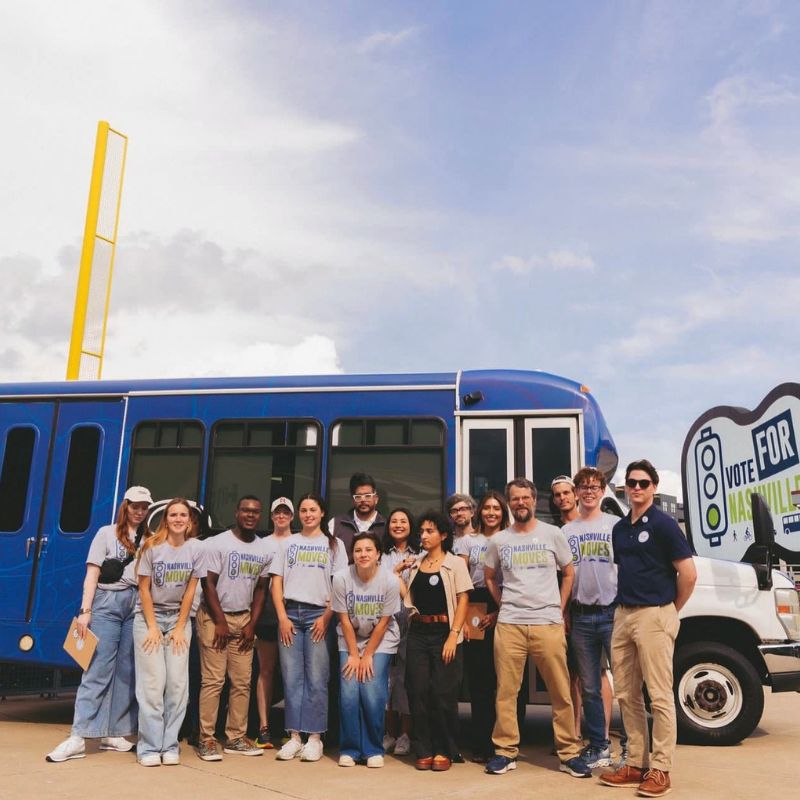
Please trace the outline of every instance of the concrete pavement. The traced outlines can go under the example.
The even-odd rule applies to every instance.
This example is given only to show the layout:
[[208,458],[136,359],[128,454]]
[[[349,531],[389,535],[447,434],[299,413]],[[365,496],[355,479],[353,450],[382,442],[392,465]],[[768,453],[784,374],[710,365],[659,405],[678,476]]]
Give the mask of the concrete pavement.
[[[558,772],[558,760],[550,754],[549,707],[530,707],[526,726],[527,740],[518,769],[503,776],[486,776],[478,764],[456,765],[447,773],[416,772],[412,760],[387,757],[384,769],[369,770],[362,766],[346,769],[337,767],[336,754],[328,751],[319,763],[276,762],[273,750],[258,758],[227,755],[222,763],[201,762],[190,748],[184,748],[181,766],[148,768],[137,765],[133,754],[98,752],[96,742],[88,743],[86,758],[57,764],[46,763],[44,755],[69,734],[72,712],[72,698],[45,699],[13,698],[0,703],[0,799],[5,800],[83,800],[102,797],[117,800],[140,800],[147,796],[171,800],[297,798],[303,800],[343,800],[361,796],[374,800],[423,800],[436,797],[469,800],[499,794],[505,798],[591,798],[634,797],[633,791],[615,793],[593,779],[579,780]],[[758,797],[797,796],[798,780],[794,773],[800,740],[800,694],[767,695],[765,712],[758,730],[741,745],[725,748],[678,746],[672,796],[713,800],[751,800]]]

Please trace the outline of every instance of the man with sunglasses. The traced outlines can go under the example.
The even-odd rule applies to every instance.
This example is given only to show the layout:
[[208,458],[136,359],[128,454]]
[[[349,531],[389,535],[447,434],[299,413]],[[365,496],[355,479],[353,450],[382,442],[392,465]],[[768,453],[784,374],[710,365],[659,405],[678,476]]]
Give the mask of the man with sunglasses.
[[[614,559],[618,566],[618,586],[612,643],[612,671],[617,695],[628,735],[629,757],[627,763],[615,771],[600,777],[601,782],[611,786],[637,788],[640,796],[659,797],[671,791],[670,777],[677,736],[676,718],[673,691],[673,660],[674,644],[680,625],[678,613],[691,596],[696,580],[696,571],[690,546],[675,521],[653,504],[659,481],[658,474],[649,460],[639,460],[629,464],[626,470],[626,488],[631,507],[631,512],[614,526],[612,537]],[[642,690],[643,682],[647,686],[653,720],[651,753],[648,740],[648,726]]]
[[345,513],[335,517],[329,522],[329,532],[342,540],[346,547],[349,564],[353,563],[352,549],[354,536],[358,533],[369,532],[376,533],[382,540],[385,530],[385,518],[376,510],[379,498],[375,481],[371,475],[364,473],[355,473],[350,477],[349,488],[353,503],[353,507]]
[[[606,476],[594,467],[583,467],[574,477],[575,490],[580,504],[578,516],[562,528],[571,552],[575,576],[571,595],[569,640],[571,661],[570,666],[579,677],[580,693],[589,743],[582,753],[583,759],[591,769],[611,765],[610,743],[607,733],[607,717],[611,709],[611,690],[605,673],[608,668],[602,664],[610,653],[617,589],[617,568],[613,560],[612,531],[619,518],[601,511],[601,503],[606,486]],[[608,710],[605,703],[604,691],[607,695]]]

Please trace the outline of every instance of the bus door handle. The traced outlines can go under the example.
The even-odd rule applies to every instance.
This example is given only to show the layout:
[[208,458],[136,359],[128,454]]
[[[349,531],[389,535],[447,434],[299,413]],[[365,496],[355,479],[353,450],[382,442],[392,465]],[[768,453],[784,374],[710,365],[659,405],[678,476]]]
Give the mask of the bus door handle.
[[[48,541],[48,537],[42,537],[39,543],[37,553],[37,558],[43,554],[46,549]],[[31,546],[36,544],[37,538],[35,537],[30,537],[26,539],[26,561],[30,556]]]

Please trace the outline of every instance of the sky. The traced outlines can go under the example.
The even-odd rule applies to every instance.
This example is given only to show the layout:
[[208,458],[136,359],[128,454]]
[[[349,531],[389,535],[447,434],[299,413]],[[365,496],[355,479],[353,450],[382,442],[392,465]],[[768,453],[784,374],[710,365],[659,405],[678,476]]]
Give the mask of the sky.
[[541,369],[576,379],[592,388],[618,445],[621,463],[647,456],[663,471],[662,489],[677,493],[682,439],[702,410],[721,404],[752,408],[777,383],[797,380],[800,208],[800,6],[793,2],[625,2],[553,1],[331,2],[30,2],[0,5],[0,98],[3,114],[0,160],[0,381],[59,380],[64,377],[96,125],[103,118],[130,137],[104,367],[104,378],[310,373],[417,372],[481,368]]

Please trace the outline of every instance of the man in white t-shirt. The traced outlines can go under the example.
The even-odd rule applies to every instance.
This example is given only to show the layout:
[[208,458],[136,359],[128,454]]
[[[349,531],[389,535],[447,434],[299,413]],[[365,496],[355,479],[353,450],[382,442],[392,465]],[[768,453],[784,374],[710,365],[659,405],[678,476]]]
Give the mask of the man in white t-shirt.
[[[567,665],[564,617],[574,578],[571,553],[560,529],[535,519],[536,489],[532,482],[524,478],[515,478],[506,486],[506,497],[514,522],[510,527],[490,537],[485,560],[485,578],[487,587],[499,608],[494,644],[494,654],[497,677],[496,722],[492,736],[496,755],[485,765],[488,774],[503,774],[515,768],[519,747],[519,727],[516,714],[516,702],[528,657],[532,656],[550,694],[556,750],[560,761],[560,769],[573,777],[591,777],[591,771],[580,757],[582,743],[576,734]],[[563,578],[560,590],[556,575],[560,566]],[[498,586],[502,575],[502,595]]]
[[[582,703],[589,743],[581,755],[590,768],[611,765],[610,743],[607,737],[607,713],[603,697],[604,669],[601,664],[610,656],[617,587],[617,568],[613,560],[612,530],[619,518],[601,511],[601,502],[606,486],[606,476],[596,468],[584,467],[575,475],[574,483],[579,502],[579,515],[561,529],[571,550],[575,577],[571,595],[569,636],[571,659],[580,682]],[[610,716],[611,690],[608,684],[608,712]]]
[[256,535],[262,512],[262,502],[251,494],[238,499],[235,515],[236,525],[206,541],[203,548],[204,560],[202,571],[203,598],[196,618],[201,664],[200,719],[200,743],[197,756],[206,761],[222,760],[214,736],[220,696],[227,675],[230,684],[224,753],[258,757],[264,752],[246,738],[255,626],[262,613],[269,572],[277,547],[268,539],[259,539]]

